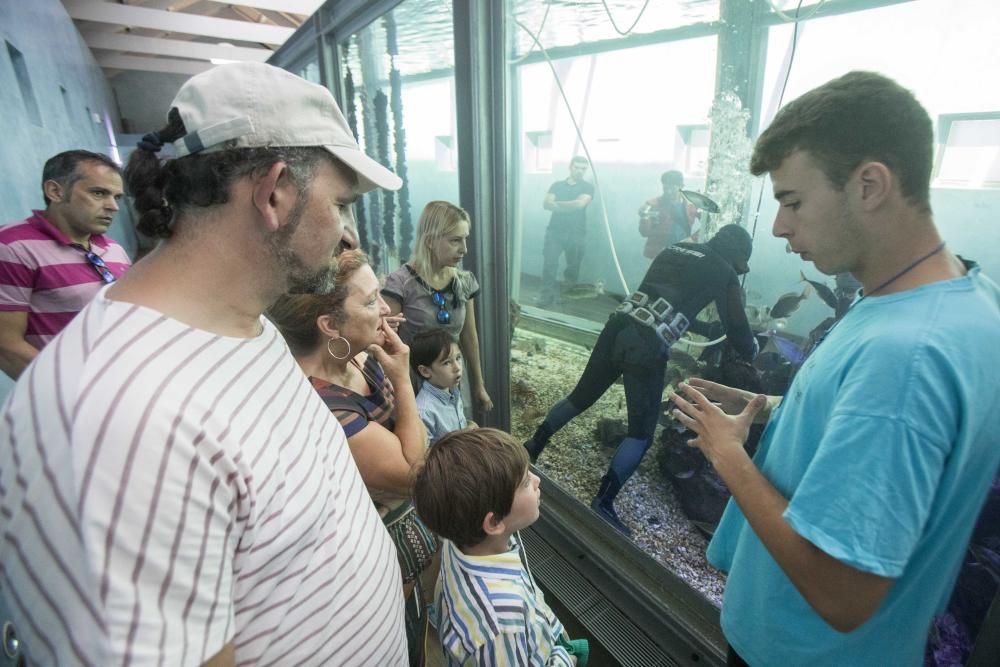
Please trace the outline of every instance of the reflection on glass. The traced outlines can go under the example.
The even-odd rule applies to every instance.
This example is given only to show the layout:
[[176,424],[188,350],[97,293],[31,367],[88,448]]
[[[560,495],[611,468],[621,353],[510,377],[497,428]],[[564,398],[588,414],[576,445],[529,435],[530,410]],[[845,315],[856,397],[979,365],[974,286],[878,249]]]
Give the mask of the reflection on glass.
[[380,190],[363,196],[354,206],[361,245],[368,251],[378,273],[390,273],[411,257],[414,231],[419,213],[430,200],[458,201],[456,158],[452,12],[451,1],[407,0],[340,44],[346,98],[345,113],[365,152],[400,174],[404,186],[395,193]]
[[[512,75],[519,106],[513,122],[519,162],[513,165],[517,206],[514,241],[520,252],[513,255],[514,297],[520,304],[545,308],[551,312],[600,323],[638,283],[649,264],[637,211],[661,189],[660,179],[665,170],[683,171],[686,188],[703,191],[706,183],[709,112],[712,107],[714,74],[716,65],[716,38],[706,37],[566,58],[516,66]],[[569,178],[574,155],[586,159],[589,164],[583,180],[593,185],[592,202],[583,209],[584,219],[572,241],[579,246],[580,270],[565,264],[574,254],[562,252],[558,266],[554,266],[553,213],[544,203],[557,183]],[[669,81],[649,77],[648,65],[657,62],[685,62],[685,67],[672,71]]]
[[573,46],[630,35],[642,35],[719,19],[719,0],[690,0],[678,1],[616,0],[601,2],[581,2],[575,0],[509,0],[508,4],[515,19],[523,23],[526,29],[519,30],[514,34],[513,57],[522,58],[537,52],[539,48],[528,31],[535,34],[546,49]]

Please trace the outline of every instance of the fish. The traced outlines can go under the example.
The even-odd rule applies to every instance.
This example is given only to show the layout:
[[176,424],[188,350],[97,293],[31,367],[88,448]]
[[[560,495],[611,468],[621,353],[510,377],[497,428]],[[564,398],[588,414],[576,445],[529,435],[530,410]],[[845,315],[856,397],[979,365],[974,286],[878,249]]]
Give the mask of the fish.
[[800,270],[800,274],[801,280],[809,284],[815,289],[818,296],[831,308],[837,309],[838,299],[833,290],[824,283],[819,281],[815,281],[807,278],[803,271]]
[[807,285],[800,295],[793,292],[782,295],[770,310],[770,317],[773,319],[783,318],[788,316],[796,310],[804,299],[808,297],[811,291],[811,286]]
[[596,297],[604,294],[604,284],[600,281],[596,283],[578,283],[566,288],[561,292],[561,296],[566,299],[583,299]]
[[794,365],[799,365],[805,360],[805,353],[800,347],[791,341],[781,336],[775,335],[771,338],[778,352]]

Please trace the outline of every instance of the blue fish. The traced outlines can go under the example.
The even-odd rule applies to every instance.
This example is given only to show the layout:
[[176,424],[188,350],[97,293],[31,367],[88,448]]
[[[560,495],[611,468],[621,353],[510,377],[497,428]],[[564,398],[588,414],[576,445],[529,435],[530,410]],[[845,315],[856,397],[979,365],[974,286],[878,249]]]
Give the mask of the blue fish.
[[778,351],[794,365],[799,365],[805,360],[805,353],[800,347],[793,342],[787,339],[777,335],[772,335],[772,339]]

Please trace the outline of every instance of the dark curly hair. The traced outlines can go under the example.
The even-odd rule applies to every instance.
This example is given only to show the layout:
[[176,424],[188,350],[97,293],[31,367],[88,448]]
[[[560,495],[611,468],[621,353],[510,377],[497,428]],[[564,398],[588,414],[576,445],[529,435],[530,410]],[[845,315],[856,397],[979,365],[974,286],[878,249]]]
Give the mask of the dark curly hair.
[[[194,209],[210,207],[227,203],[231,185],[240,178],[265,171],[279,161],[288,164],[290,180],[302,193],[309,184],[318,163],[325,159],[335,162],[335,158],[322,147],[263,147],[259,148],[234,148],[205,154],[200,153],[163,161],[153,151],[140,148],[132,153],[124,173],[126,190],[132,198],[138,217],[137,228],[141,233],[151,237],[167,238],[171,236],[171,225],[176,218]],[[162,143],[174,142],[188,133],[176,107],[169,111],[167,125],[156,133]]]

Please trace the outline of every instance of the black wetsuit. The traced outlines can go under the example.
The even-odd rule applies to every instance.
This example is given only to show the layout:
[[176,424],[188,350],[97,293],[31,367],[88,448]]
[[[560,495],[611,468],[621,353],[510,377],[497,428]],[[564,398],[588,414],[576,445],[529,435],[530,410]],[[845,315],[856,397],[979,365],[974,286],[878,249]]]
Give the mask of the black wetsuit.
[[[642,325],[626,315],[612,314],[599,336],[583,374],[568,399],[581,413],[595,403],[619,377],[623,376],[628,408],[628,437],[644,440],[651,440],[658,419],[668,351],[652,329]],[[690,321],[690,331],[707,337],[711,325],[696,320],[697,314],[711,303],[715,303],[730,344],[742,356],[751,359],[755,351],[754,338],[745,315],[738,276],[730,264],[706,244],[680,243],[662,250],[654,260],[638,288],[653,301],[661,296]]]
[[[612,502],[622,486],[636,470],[651,442],[659,416],[669,349],[651,327],[638,322],[628,315],[613,313],[600,334],[581,377],[570,395],[553,406],[534,434],[524,445],[533,461],[541,454],[552,435],[573,418],[596,402],[619,377],[623,377],[628,417],[628,431],[612,459],[591,507],[622,532],[630,532],[613,509]],[[689,331],[710,337],[726,332],[731,347],[744,358],[753,359],[757,345],[746,318],[736,266],[746,270],[752,247],[752,238],[744,229],[736,225],[723,226],[708,243],[680,243],[666,248],[655,257],[638,289],[646,295],[651,303],[662,297],[689,320]],[[697,321],[696,317],[706,306],[715,302],[723,328]]]

